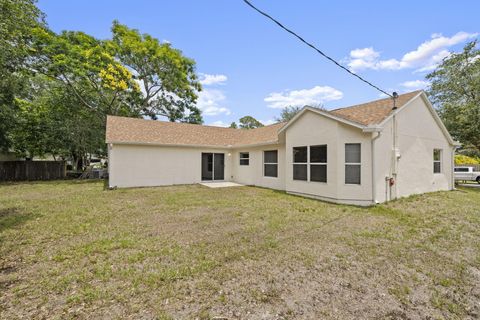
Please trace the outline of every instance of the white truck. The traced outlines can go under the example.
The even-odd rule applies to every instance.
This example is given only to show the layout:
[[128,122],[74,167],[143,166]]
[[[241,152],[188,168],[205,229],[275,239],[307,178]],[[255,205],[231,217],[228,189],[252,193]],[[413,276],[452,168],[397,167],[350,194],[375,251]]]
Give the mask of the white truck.
[[475,167],[455,167],[454,170],[455,181],[475,181],[480,184],[480,173],[479,171],[475,171]]

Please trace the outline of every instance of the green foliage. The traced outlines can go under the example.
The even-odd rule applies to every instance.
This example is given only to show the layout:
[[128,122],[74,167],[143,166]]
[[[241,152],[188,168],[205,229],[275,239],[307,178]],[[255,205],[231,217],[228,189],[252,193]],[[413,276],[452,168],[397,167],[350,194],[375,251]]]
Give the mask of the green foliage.
[[466,155],[458,154],[456,154],[455,157],[455,164],[460,165],[476,164],[480,164],[480,158],[474,157],[470,157]]
[[262,127],[264,126],[261,122],[250,116],[245,116],[239,119],[239,127],[242,129],[252,129]]
[[238,129],[236,128],[238,128],[236,122],[232,122],[229,127],[230,128]]
[[426,78],[432,83],[428,93],[430,98],[436,107],[447,128],[454,138],[460,141],[467,148],[472,147],[480,152],[480,51],[476,46],[478,41],[474,41],[467,44],[462,52],[454,53],[445,59],[432,73],[428,74]]
[[22,91],[25,78],[25,64],[31,50],[30,44],[32,39],[31,30],[32,28],[44,25],[43,16],[39,9],[35,5],[35,0],[0,0],[0,149],[7,150],[11,145],[11,141],[8,136],[8,132],[15,126],[14,120],[17,109],[17,105],[14,98]]
[[195,61],[184,56],[181,51],[173,48],[169,43],[161,43],[155,38],[147,34],[140,34],[138,30],[133,29],[114,21],[112,28],[113,40],[108,42],[108,47],[119,61],[131,70],[134,78],[140,85],[144,94],[136,101],[138,109],[145,115],[155,118],[160,115],[168,117],[170,121],[178,121],[196,123],[202,123],[200,111],[196,106],[197,92],[202,89],[195,72]]
[[47,154],[60,157],[77,159],[88,153],[93,154],[103,154],[105,149],[104,138],[104,127],[105,117],[99,112],[86,109],[77,98],[69,93],[64,86],[45,77],[38,76],[31,78],[30,95],[21,100],[17,98],[18,110],[15,121],[16,125],[10,134],[14,150],[21,155],[31,157]]
[[58,34],[48,29],[43,20],[43,14],[35,5],[35,0],[0,0],[0,149],[13,149],[16,153],[30,157],[48,154],[66,158],[80,159],[88,154],[105,154],[105,115],[117,115],[134,117],[147,116],[154,118],[165,116],[171,121],[202,123],[201,111],[196,107],[197,94],[201,89],[195,70],[195,63],[169,44],[162,44],[156,39],[114,21],[111,40],[99,40],[83,32],[64,31]]
[[33,32],[35,36],[34,46],[35,50],[35,58],[32,67],[38,72],[58,81],[72,94],[76,96],[79,102],[85,107],[93,111],[97,111],[107,114],[133,116],[139,116],[141,111],[133,108],[132,102],[141,94],[138,85],[134,80],[131,72],[109,53],[105,44],[101,41],[82,32],[64,31],[58,35],[44,28],[35,28]]
[[281,113],[279,117],[278,117],[274,119],[278,122],[287,122],[293,118],[302,108],[297,106],[287,106],[281,110]]

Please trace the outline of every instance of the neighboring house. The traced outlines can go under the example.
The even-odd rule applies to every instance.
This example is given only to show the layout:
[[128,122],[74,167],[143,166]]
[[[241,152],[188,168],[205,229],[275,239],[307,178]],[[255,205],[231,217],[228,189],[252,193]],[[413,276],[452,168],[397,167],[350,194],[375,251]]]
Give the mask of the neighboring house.
[[287,123],[280,123],[256,129],[247,130],[109,116],[107,120],[106,140],[109,153],[109,186],[114,187],[133,187],[199,183],[203,181],[229,181],[281,190],[291,193],[339,203],[369,205],[409,195],[454,188],[453,164],[455,144],[423,91],[416,91],[398,96],[396,110],[392,110],[392,99],[388,98],[354,106],[330,111],[306,107]]

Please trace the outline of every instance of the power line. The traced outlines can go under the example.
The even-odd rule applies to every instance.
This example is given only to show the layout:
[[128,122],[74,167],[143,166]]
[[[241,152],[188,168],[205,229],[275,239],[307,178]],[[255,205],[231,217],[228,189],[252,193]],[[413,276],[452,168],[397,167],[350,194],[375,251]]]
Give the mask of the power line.
[[319,49],[312,44],[305,40],[299,35],[293,31],[289,29],[283,25],[277,20],[268,14],[257,8],[252,3],[247,0],[243,0],[246,4],[262,15],[266,17],[272,21],[285,31],[291,34],[305,44],[313,49],[318,53],[335,64],[336,65],[355,77],[372,87],[380,92],[385,94],[390,97],[394,98],[394,96],[382,89],[360,76],[354,73],[334,59],[324,53]]

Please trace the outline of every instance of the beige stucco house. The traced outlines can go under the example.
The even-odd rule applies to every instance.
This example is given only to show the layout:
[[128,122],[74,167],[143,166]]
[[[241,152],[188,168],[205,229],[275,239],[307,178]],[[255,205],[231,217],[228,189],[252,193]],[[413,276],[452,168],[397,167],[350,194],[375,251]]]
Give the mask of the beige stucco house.
[[235,129],[109,116],[107,120],[106,140],[109,154],[109,186],[114,187],[134,187],[200,183],[204,181],[229,181],[281,190],[294,194],[340,203],[360,205],[368,205],[410,195],[441,190],[450,190],[454,188],[453,167],[455,144],[423,91],[416,91],[398,96],[395,111],[390,98],[329,111],[306,107],[287,123],[280,123],[252,130]]

